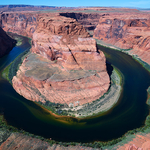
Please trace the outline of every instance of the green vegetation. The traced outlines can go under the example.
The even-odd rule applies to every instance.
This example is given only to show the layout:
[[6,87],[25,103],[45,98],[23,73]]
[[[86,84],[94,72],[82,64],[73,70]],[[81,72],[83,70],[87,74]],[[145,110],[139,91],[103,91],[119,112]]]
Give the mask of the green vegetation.
[[16,46],[20,46],[22,43],[23,39],[21,37],[15,36],[15,38],[14,38],[17,42]]
[[[14,61],[9,64],[3,71],[2,73],[2,77],[9,81],[9,83],[13,84],[12,83],[12,79],[14,75],[15,76],[17,71],[22,63],[26,56],[31,53],[30,50],[31,49],[28,49],[26,50],[18,56],[16,57]],[[23,37],[26,37],[24,36],[20,36],[16,34],[9,32],[8,31],[8,35],[14,39],[18,41],[17,42],[16,46],[18,46],[22,45],[23,39]],[[31,40],[32,39],[28,38],[29,39],[29,43],[31,44]]]
[[22,53],[17,57],[16,57],[14,61],[7,66],[3,71],[2,73],[2,77],[9,81],[9,83],[13,84],[12,83],[12,79],[14,75],[15,76],[17,71],[22,63],[25,57],[29,54],[30,54],[30,52],[28,48],[27,50]]
[[31,137],[36,138],[49,143],[50,145],[57,144],[61,146],[65,146],[66,147],[70,145],[75,146],[77,145],[82,146],[97,148],[100,148],[104,146],[108,146],[108,145],[110,146],[116,143],[117,143],[123,139],[121,138],[120,138],[107,142],[100,142],[86,143],[70,142],[64,142],[56,141],[49,139],[44,138],[44,137],[32,134],[21,129],[19,130],[13,127],[14,126],[7,125],[7,124],[4,120],[2,115],[0,115],[0,146],[10,135],[10,134],[15,132],[22,133],[24,135],[30,136]]
[[63,108],[69,107],[69,106],[65,104],[53,103],[49,101],[45,101],[47,102],[44,104],[41,102],[34,102],[41,105],[48,110],[57,115],[64,116],[70,115],[68,113],[68,111],[64,110],[60,110]]
[[2,75],[2,77],[9,81],[10,84],[11,82],[11,80],[9,78],[9,71],[12,63],[11,63],[3,70]]
[[[150,72],[150,65],[147,63],[143,61],[136,55],[132,55],[132,59],[133,58],[138,62],[147,70]],[[131,55],[128,53],[127,53],[127,54]]]
[[9,137],[12,132],[16,132],[18,130],[16,129],[15,128],[11,126],[7,126],[6,122],[4,120],[3,115],[0,115],[0,145]]
[[16,46],[18,46],[22,45],[24,40],[22,39],[24,38],[28,38],[29,40],[30,45],[31,45],[31,41],[32,39],[26,36],[21,35],[11,32],[7,32],[8,35],[12,38],[16,40],[17,42]]

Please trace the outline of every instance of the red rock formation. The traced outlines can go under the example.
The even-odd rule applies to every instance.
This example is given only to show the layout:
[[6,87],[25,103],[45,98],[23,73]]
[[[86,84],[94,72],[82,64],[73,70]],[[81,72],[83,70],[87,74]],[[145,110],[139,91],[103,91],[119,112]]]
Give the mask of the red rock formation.
[[[65,65],[66,67],[71,69],[76,68],[80,68],[88,70],[97,70],[102,69],[101,65],[98,65],[99,54],[97,52],[96,45],[96,41],[93,39],[89,37],[89,33],[84,29],[82,25],[79,24],[76,20],[69,18],[59,16],[52,18],[46,17],[48,18],[40,18],[38,23],[38,27],[36,31],[33,35],[33,40],[32,52],[39,54],[44,57],[51,60],[55,60],[59,61]],[[88,61],[88,60],[92,59],[92,61]]]
[[[24,61],[17,74],[13,79],[13,86],[15,90],[26,98],[30,100],[37,101],[41,101],[45,104],[45,101],[49,101],[57,103],[65,103],[71,106],[80,105],[91,102],[97,99],[101,96],[108,90],[109,84],[109,77],[106,71],[105,58],[104,54],[101,51],[99,54],[96,48],[96,43],[94,39],[90,38],[88,33],[77,21],[73,19],[60,16],[52,17],[47,16],[43,17],[39,17],[37,30],[33,33],[33,41],[32,52],[39,55],[32,54],[27,57]],[[46,59],[42,58],[45,57]]]
[[31,37],[32,37],[33,34],[36,29],[36,20],[37,16],[36,13],[32,12],[33,13],[23,12],[24,13],[20,12],[12,13],[14,12],[10,13],[2,13],[1,16],[1,20],[2,28],[7,32],[11,32],[16,33],[20,35]]
[[4,30],[0,27],[0,57],[2,57],[10,52],[15,45],[16,43],[16,41],[9,37]]
[[75,19],[88,30],[94,30],[97,25],[99,21],[99,19],[103,14],[95,12],[96,13],[92,13],[76,12],[64,12],[59,14],[62,16],[73,18]]
[[147,134],[143,136],[144,135],[139,135],[137,134],[135,138],[132,139],[134,140],[127,142],[129,143],[122,145],[124,146],[120,146],[116,149],[119,150],[149,150],[150,148],[150,134]]
[[123,49],[133,49],[131,52],[138,55],[142,60],[150,64],[150,20],[149,15],[144,14],[140,13],[134,14],[136,13],[128,13],[124,14],[111,14],[100,18],[99,23],[96,28],[94,32],[94,38],[99,39]]

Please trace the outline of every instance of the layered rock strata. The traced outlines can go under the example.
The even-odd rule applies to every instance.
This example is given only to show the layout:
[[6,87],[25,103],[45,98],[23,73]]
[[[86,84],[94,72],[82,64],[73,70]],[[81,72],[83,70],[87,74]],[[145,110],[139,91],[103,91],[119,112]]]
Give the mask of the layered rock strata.
[[4,30],[0,27],[0,58],[9,53],[15,45],[16,43],[16,41],[9,37]]
[[149,64],[150,64],[150,20],[149,15],[141,13],[136,13],[138,14],[133,13],[133,14],[126,13],[126,14],[109,14],[100,18],[99,23],[94,31],[94,38],[104,41],[122,49],[134,49],[130,52],[133,54],[134,54],[138,55],[141,59]]
[[69,106],[73,106],[80,105],[91,102],[97,99],[105,93],[108,89],[110,80],[106,70],[105,57],[103,52],[98,52],[96,47],[96,43],[94,39],[90,38],[89,33],[74,19],[58,16],[52,17],[47,16],[43,17],[38,17],[38,25],[36,30],[33,35],[32,46],[32,54],[27,57],[23,62],[18,71],[16,76],[12,79],[13,86],[15,90],[26,98],[33,101],[40,101],[44,103],[48,101],[56,103],[68,104]]
[[88,30],[94,30],[96,27],[99,21],[99,18],[104,14],[98,13],[92,13],[76,12],[64,12],[59,14],[62,16],[73,18],[75,19]]
[[33,13],[23,12],[13,12],[15,13],[11,12],[13,13],[1,13],[0,17],[1,23],[0,23],[3,29],[7,32],[11,32],[16,33],[20,35],[27,36],[31,38],[33,34],[36,29],[37,24],[37,20],[36,20],[38,15],[37,14],[32,12]]

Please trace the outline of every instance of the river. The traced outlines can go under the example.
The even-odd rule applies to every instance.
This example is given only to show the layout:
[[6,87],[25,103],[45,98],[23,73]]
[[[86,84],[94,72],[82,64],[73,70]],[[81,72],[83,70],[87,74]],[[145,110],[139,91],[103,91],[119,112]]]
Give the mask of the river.
[[[125,54],[121,52],[99,46],[99,47],[106,55],[107,61],[113,65],[121,71],[124,76],[123,81],[123,90],[119,99],[118,103],[110,110],[103,114],[88,118],[81,119],[77,119],[72,117],[66,117],[69,121],[63,122],[58,118],[52,115],[43,109],[43,108],[31,101],[27,100],[15,92],[11,84],[0,76],[0,111],[2,111],[7,122],[9,124],[20,129],[27,131],[36,135],[40,135],[46,138],[51,138],[58,141],[71,141],[82,142],[103,141],[107,141],[121,136],[130,130],[143,126],[147,115],[149,114],[149,110],[146,104],[147,94],[146,90],[150,85],[150,75],[148,71],[144,69],[141,65],[130,56]],[[12,51],[6,56],[0,59],[0,72],[21,53],[26,49],[30,48],[29,40],[24,37],[23,45],[14,47]]]

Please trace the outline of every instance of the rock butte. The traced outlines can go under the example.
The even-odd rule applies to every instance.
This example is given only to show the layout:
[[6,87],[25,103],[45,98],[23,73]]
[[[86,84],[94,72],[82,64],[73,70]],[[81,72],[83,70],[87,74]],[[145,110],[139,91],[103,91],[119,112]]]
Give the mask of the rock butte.
[[116,14],[113,14],[109,15],[109,14],[104,16],[100,18],[99,23],[94,31],[94,38],[105,41],[106,42],[113,45],[123,49],[134,49],[130,51],[131,54],[135,54],[139,56],[141,59],[149,64],[150,64],[150,19],[148,14],[139,13],[137,14],[133,13],[131,14],[127,13],[125,14],[120,13]]
[[37,28],[35,32],[33,33],[31,54],[24,60],[18,71],[16,76],[14,77],[12,81],[14,89],[21,95],[30,100],[35,101],[40,101],[44,103],[48,101],[56,103],[67,104],[70,106],[80,105],[91,102],[97,99],[103,95],[108,89],[110,80],[106,70],[105,56],[102,51],[98,52],[96,46],[96,42],[89,34],[82,25],[81,25],[74,19],[69,18],[61,16],[57,16],[53,17],[46,14],[43,18],[41,15],[38,19]]

